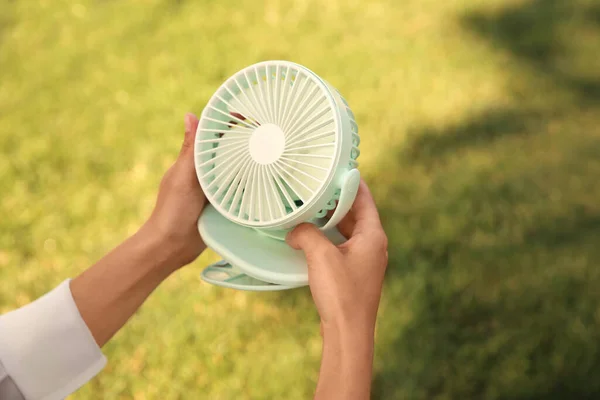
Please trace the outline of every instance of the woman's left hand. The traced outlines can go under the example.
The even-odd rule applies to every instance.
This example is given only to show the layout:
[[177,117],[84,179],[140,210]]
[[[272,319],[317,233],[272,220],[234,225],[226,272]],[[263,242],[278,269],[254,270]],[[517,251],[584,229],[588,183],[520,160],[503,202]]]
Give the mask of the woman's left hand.
[[185,119],[185,137],[178,158],[165,174],[161,182],[155,207],[149,219],[141,229],[141,233],[151,235],[162,245],[167,247],[173,258],[173,267],[178,268],[188,264],[195,260],[206,247],[198,232],[197,221],[207,201],[198,181],[194,164],[194,145],[197,126],[199,121],[193,114],[186,114]]

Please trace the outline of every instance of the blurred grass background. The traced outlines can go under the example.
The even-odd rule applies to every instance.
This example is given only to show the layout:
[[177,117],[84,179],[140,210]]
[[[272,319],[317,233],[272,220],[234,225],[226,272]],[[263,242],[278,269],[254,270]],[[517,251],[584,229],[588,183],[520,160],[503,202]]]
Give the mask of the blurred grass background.
[[[339,88],[354,109],[361,131],[361,169],[376,196],[390,241],[390,262],[377,333],[373,399],[547,399],[600,397],[600,26],[600,5],[597,0],[306,0],[132,1],[2,0],[0,10],[0,313],[22,306],[90,265],[139,226],[151,209],[160,177],[176,156],[182,138],[184,112],[200,113],[206,101],[227,76],[252,63],[268,59],[287,59],[304,64]],[[320,354],[318,319],[307,290],[259,295],[214,288],[199,281],[199,271],[216,256],[209,253],[162,285],[141,310],[105,349],[110,364],[72,399],[309,399],[316,383]]]

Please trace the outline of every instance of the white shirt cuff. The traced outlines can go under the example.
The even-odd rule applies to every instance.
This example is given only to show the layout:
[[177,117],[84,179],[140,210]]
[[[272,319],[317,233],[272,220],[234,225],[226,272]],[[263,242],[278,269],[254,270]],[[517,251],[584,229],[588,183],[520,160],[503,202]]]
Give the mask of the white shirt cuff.
[[21,308],[0,316],[0,359],[8,374],[27,400],[55,400],[64,398],[76,390],[100,372],[106,364],[106,360],[79,312],[70,291],[70,280],[66,280],[53,290],[35,301]]

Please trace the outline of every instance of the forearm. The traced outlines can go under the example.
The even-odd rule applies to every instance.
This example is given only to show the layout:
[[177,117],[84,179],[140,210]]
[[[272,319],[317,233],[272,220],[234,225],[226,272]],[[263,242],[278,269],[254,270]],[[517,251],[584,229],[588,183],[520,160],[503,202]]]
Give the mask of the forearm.
[[326,399],[331,400],[343,399],[348,400],[365,400],[370,398],[374,344],[374,337],[373,330],[364,326],[357,327],[343,327],[325,328],[323,332],[323,352],[319,379],[315,396],[316,400]]
[[175,247],[166,245],[160,240],[159,236],[153,234],[148,227],[144,227],[71,282],[71,292],[81,315],[97,343],[101,347],[122,327],[160,283],[181,265],[177,260]]

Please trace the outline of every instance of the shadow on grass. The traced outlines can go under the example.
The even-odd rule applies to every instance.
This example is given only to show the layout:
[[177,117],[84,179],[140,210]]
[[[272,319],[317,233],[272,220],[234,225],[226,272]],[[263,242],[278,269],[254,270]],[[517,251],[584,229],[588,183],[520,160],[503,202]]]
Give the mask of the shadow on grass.
[[411,134],[412,142],[409,149],[404,153],[403,157],[417,162],[432,158],[442,157],[446,155],[450,155],[463,148],[468,148],[476,146],[484,147],[498,139],[510,134],[534,134],[536,129],[527,129],[527,127],[536,124],[544,117],[543,113],[526,110],[512,109],[493,109],[485,112],[469,120],[455,126],[446,127],[442,129],[430,128],[423,128],[414,134]]
[[[507,8],[498,13],[475,13],[465,16],[464,21],[465,26],[487,39],[500,49],[508,50],[510,54],[534,69],[537,73],[546,75],[555,81],[556,85],[564,86],[580,95],[582,100],[596,102],[600,101],[600,77],[596,70],[590,69],[591,74],[585,74],[565,66],[571,62],[574,51],[587,49],[590,44],[598,44],[598,28],[600,28],[600,6],[590,1],[580,0],[534,0],[525,4]],[[594,49],[591,45],[588,51]]]
[[[600,7],[585,1],[534,0],[491,13],[475,12],[464,17],[465,28],[511,56],[519,79],[512,107],[487,110],[456,125],[440,128],[424,127],[410,135],[403,148],[390,152],[388,165],[399,173],[380,201],[380,209],[390,240],[390,262],[378,333],[373,399],[472,399],[527,399],[600,398],[600,287],[600,211],[597,178],[600,171],[600,114],[597,109],[600,93],[597,53],[587,51],[590,43],[600,44]],[[551,85],[540,87],[535,83],[538,78],[550,80]]]

